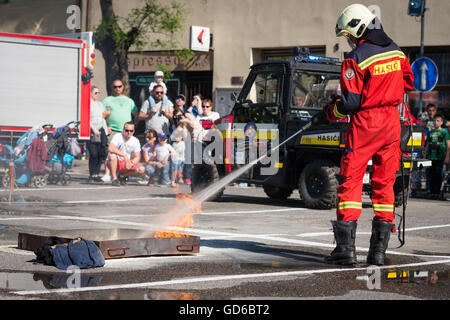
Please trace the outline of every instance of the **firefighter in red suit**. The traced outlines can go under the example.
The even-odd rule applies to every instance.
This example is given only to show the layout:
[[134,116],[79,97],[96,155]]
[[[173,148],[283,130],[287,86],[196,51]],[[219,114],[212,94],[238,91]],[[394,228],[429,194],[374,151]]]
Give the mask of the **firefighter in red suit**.
[[338,188],[337,221],[332,221],[333,229],[337,245],[331,254],[324,260],[328,263],[350,265],[356,263],[355,243],[356,227],[362,208],[362,189],[363,179],[368,162],[372,159],[372,200],[374,215],[367,264],[384,265],[385,255],[390,235],[393,229],[395,202],[393,187],[400,162],[400,136],[401,128],[398,107],[403,101],[403,93],[413,90],[413,74],[408,60],[402,51],[384,32],[379,19],[365,6],[358,4],[353,4],[344,9],[338,19],[336,27],[336,35],[346,37],[353,49],[345,58],[342,65],[341,78],[341,97],[324,110],[327,121],[336,121],[348,115],[351,117],[348,129],[345,134],[345,149],[341,161],[340,174],[342,181]]

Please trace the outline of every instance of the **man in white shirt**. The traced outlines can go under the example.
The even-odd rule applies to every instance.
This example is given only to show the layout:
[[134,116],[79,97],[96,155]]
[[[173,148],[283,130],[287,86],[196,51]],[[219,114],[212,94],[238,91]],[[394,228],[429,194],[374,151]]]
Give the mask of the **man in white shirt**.
[[109,153],[107,161],[107,165],[110,170],[112,178],[112,186],[119,186],[125,182],[119,180],[117,176],[118,174],[125,177],[130,176],[138,176],[143,174],[145,170],[144,166],[140,163],[141,149],[139,140],[135,137],[133,135],[135,131],[135,126],[133,122],[127,122],[124,126],[122,133],[115,134],[110,143],[108,149]]

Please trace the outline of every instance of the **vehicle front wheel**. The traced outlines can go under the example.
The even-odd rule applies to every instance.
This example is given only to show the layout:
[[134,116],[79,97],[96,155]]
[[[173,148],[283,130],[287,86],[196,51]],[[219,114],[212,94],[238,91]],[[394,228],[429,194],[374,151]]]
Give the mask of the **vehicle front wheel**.
[[299,178],[299,191],[306,207],[313,209],[330,209],[336,207],[337,197],[337,188],[339,184],[337,177],[339,168],[332,162],[327,160],[315,160],[308,163],[303,169]]

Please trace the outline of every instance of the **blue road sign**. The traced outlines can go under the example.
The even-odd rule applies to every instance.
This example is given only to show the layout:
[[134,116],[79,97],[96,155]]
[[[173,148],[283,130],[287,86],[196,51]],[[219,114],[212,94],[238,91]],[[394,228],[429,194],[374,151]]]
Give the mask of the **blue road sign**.
[[434,61],[426,57],[422,57],[414,61],[411,67],[414,74],[414,88],[421,92],[427,92],[433,90],[438,81],[438,69]]

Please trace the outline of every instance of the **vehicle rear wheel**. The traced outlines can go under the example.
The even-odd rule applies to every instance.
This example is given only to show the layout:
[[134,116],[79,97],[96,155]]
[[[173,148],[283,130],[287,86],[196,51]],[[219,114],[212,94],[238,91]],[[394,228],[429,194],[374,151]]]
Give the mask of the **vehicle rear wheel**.
[[315,160],[308,163],[303,169],[299,178],[299,191],[301,196],[305,203],[306,207],[314,209],[330,209],[336,207],[337,197],[337,188],[339,184],[337,179],[338,167],[333,162],[326,160]]
[[[192,172],[191,187],[191,191],[193,194],[198,193],[212,185],[220,180],[220,177],[216,165],[200,164],[197,165],[193,165]],[[225,188],[222,188],[216,193],[208,198],[209,201],[216,201],[220,199],[223,193]]]
[[288,198],[289,198],[293,191],[293,189],[291,188],[283,187],[271,186],[267,186],[263,186],[264,191],[269,198],[271,199],[284,200]]

